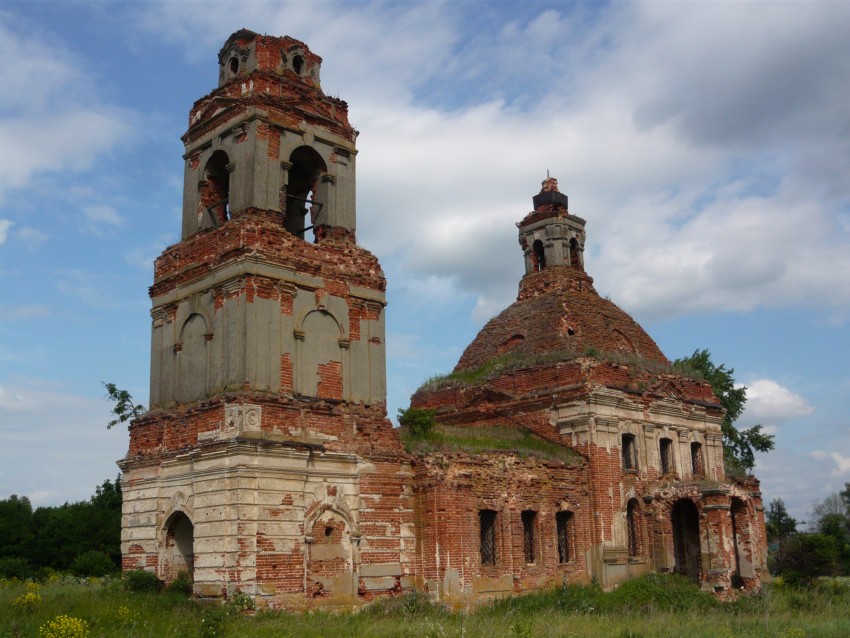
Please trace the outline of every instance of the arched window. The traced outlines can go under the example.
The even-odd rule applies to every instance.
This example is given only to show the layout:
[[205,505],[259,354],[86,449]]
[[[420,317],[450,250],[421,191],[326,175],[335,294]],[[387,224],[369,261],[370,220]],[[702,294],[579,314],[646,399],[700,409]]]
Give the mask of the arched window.
[[702,476],[704,473],[704,469],[702,449],[702,445],[698,442],[693,442],[691,445],[691,450],[692,472],[694,477]]
[[673,443],[671,439],[667,438],[662,438],[660,441],[660,468],[662,476],[672,473],[673,461]]
[[561,563],[568,563],[571,559],[571,553],[572,549],[570,540],[572,533],[572,520],[573,516],[572,512],[564,511],[560,511],[556,513],[556,527],[559,561]]
[[626,433],[622,435],[621,441],[622,457],[622,465],[624,470],[629,471],[636,471],[638,468],[638,463],[636,447],[636,440],[633,434]]
[[532,269],[535,271],[542,271],[546,266],[546,262],[543,244],[541,240],[537,239],[532,243],[532,259],[534,268]]
[[632,499],[628,502],[627,509],[627,522],[628,552],[629,556],[634,557],[639,556],[641,549],[640,526],[640,510],[639,505],[636,499]]
[[496,545],[496,530],[497,512],[493,510],[479,510],[480,534],[480,557],[482,565],[495,565],[497,560]]
[[[322,174],[326,173],[326,165],[317,151],[311,147],[303,146],[294,150],[290,157],[291,165],[286,186],[285,226],[288,231],[304,239],[313,239],[312,233],[305,235],[324,218],[321,211],[326,203],[318,200],[317,193],[320,178]],[[305,219],[309,213],[309,220]]]
[[206,164],[199,190],[199,225],[201,229],[218,226],[230,218],[230,175],[228,171],[229,159],[224,151],[215,151]]
[[572,268],[583,271],[583,266],[582,266],[578,243],[576,239],[572,238],[569,243],[570,253],[570,264]]

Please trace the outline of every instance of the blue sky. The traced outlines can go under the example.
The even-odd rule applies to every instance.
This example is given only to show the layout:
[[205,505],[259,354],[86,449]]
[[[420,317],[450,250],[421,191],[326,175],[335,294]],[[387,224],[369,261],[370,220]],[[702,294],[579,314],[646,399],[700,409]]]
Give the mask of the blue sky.
[[152,259],[179,237],[183,163],[181,139],[192,103],[217,86],[217,52],[230,33],[240,28],[301,39],[323,58],[322,88],[349,101],[351,121],[358,129],[358,238],[380,258],[388,278],[388,403],[391,416],[427,376],[450,370],[482,324],[514,299],[523,266],[514,223],[526,214],[547,170],[557,177],[574,213],[588,220],[587,268],[598,288],[641,322],[670,359],[706,347],[748,387],[750,400],[741,425],[761,423],[776,435],[776,450],[757,461],[766,499],[783,498],[794,516],[805,519],[812,505],[850,482],[850,42],[850,3],[285,2],[5,2],[0,6],[0,49],[5,78],[0,84],[0,497],[21,493],[41,505],[87,498],[105,478],[113,478],[127,445],[126,430],[105,430],[110,411],[100,381],[112,381],[147,401]]

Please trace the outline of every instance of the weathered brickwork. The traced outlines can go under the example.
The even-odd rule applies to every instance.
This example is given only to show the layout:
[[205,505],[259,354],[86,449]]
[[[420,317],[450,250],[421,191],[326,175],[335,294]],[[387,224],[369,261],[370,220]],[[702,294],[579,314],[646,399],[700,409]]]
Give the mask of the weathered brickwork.
[[292,608],[350,606],[417,589],[455,605],[572,582],[598,581],[607,587],[647,571],[680,571],[722,596],[735,587],[757,589],[765,572],[764,513],[756,479],[731,483],[724,477],[720,430],[723,410],[707,384],[674,374],[656,344],[627,314],[597,294],[584,268],[585,220],[571,214],[554,178],[547,178],[531,212],[518,225],[526,271],[515,303],[486,325],[462,355],[455,371],[479,369],[478,381],[426,386],[412,397],[412,407],[432,408],[442,426],[517,428],[572,450],[562,462],[502,451],[475,454],[454,450],[408,455],[386,415],[385,279],[377,258],[356,244],[355,185],[356,132],[349,123],[346,102],[323,95],[320,84],[321,59],[300,41],[240,31],[230,37],[219,54],[219,87],[193,105],[186,135],[182,236],[157,259],[152,287],[151,410],[130,425],[130,446],[123,461],[123,569],[150,569],[167,581],[187,570],[199,596],[251,595],[262,605]]

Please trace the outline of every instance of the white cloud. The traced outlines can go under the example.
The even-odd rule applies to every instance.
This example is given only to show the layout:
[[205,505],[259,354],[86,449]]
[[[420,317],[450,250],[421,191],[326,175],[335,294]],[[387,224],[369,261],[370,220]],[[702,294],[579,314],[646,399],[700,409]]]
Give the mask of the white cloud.
[[84,205],[82,209],[86,223],[85,226],[88,231],[94,234],[102,234],[104,227],[119,227],[125,225],[126,221],[123,217],[118,214],[113,206],[102,204]]
[[10,220],[6,219],[0,219],[0,245],[2,245],[7,239],[9,231],[11,227],[14,223]]
[[[35,504],[56,504],[88,498],[104,479],[113,477],[119,472],[114,462],[127,451],[127,436],[118,430],[106,431],[110,407],[105,399],[80,396],[57,384],[34,378],[13,378],[0,381],[0,499],[12,493],[29,494]],[[33,449],[38,451],[38,463],[33,462]]]
[[835,476],[850,476],[850,456],[845,456],[838,452],[830,452],[820,450],[811,452],[812,457],[819,460],[831,462],[834,466],[832,473]]
[[4,106],[0,119],[0,147],[4,151],[0,157],[0,203],[9,189],[24,187],[34,175],[47,171],[82,171],[90,168],[96,158],[112,149],[116,143],[130,134],[129,113],[103,102],[98,96],[97,83],[83,71],[80,54],[63,49],[56,39],[45,33],[25,33],[10,26],[11,16],[0,12],[0,58],[13,61],[0,87],[0,99]]
[[49,239],[48,235],[41,230],[31,226],[23,226],[14,232],[14,238],[30,250],[35,250],[45,243]]
[[16,305],[4,304],[0,304],[0,320],[7,321],[20,321],[49,316],[51,311],[48,306],[41,304],[22,304]]
[[775,426],[803,416],[809,416],[814,412],[814,408],[801,396],[771,379],[757,379],[747,384],[747,400],[743,419],[749,422]]

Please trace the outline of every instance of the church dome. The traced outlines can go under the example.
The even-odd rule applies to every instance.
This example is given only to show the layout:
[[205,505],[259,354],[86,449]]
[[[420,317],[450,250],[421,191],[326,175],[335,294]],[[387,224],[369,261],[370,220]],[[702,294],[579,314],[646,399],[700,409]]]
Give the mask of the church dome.
[[665,364],[669,362],[653,340],[629,315],[608,299],[600,297],[593,286],[593,279],[584,272],[583,259],[585,220],[570,214],[567,209],[567,197],[558,191],[557,180],[547,177],[539,194],[534,199],[535,209],[518,224],[519,240],[525,255],[526,273],[521,282],[517,301],[487,323],[464,352],[455,368],[455,372],[476,368],[502,356],[514,356],[533,364],[535,360],[550,361],[562,355],[565,360],[581,355],[592,356],[607,353]]

